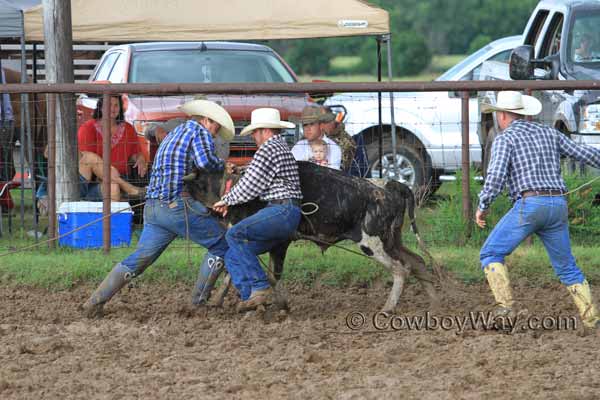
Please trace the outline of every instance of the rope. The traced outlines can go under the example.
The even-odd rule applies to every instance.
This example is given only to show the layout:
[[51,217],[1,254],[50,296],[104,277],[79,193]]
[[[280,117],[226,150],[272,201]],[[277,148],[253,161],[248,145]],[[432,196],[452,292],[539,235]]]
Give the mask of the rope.
[[134,206],[130,206],[101,217],[63,234],[53,238],[28,246],[17,249],[6,253],[0,254],[0,258],[1,257],[21,252],[27,250],[52,242],[76,232],[107,218],[118,213],[131,209],[139,207],[145,204],[145,201]]
[[551,195],[554,196],[560,196],[569,195],[578,191],[585,187],[590,185],[597,180],[600,179],[600,175],[587,182],[574,189],[567,192],[563,195]]
[[[311,202],[305,202],[307,203],[302,203],[301,207],[301,212],[304,216],[308,216],[314,214],[319,211],[319,206],[317,203]],[[310,211],[304,211],[303,208],[305,206],[310,206],[314,207],[314,210]]]

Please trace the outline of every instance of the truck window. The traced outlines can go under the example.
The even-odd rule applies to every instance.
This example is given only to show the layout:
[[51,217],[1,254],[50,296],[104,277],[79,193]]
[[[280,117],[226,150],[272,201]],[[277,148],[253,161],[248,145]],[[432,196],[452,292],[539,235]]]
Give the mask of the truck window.
[[109,81],[112,83],[124,83],[125,72],[127,65],[126,54],[121,53],[115,63],[109,76]]
[[539,10],[538,14],[536,15],[535,19],[530,28],[525,39],[525,44],[531,45],[535,46],[542,28],[549,14],[549,10]]
[[110,73],[119,54],[115,52],[108,55],[106,57],[99,68],[94,78],[95,81],[102,80],[107,80]]
[[567,51],[570,60],[576,63],[586,63],[588,68],[597,68],[597,65],[589,64],[600,62],[600,27],[600,12],[594,12],[586,10],[584,12],[580,12],[575,15],[570,25],[569,42]]
[[561,43],[561,37],[563,25],[563,15],[560,13],[555,13],[552,18],[546,35],[542,44],[538,58],[543,58],[547,56],[555,54],[559,52]]
[[129,82],[133,83],[174,82],[194,83],[227,82],[295,82],[294,78],[277,58],[271,53],[260,51],[228,50],[209,50],[205,51],[191,50],[174,50],[166,51],[160,50],[158,51],[143,51],[132,54]]

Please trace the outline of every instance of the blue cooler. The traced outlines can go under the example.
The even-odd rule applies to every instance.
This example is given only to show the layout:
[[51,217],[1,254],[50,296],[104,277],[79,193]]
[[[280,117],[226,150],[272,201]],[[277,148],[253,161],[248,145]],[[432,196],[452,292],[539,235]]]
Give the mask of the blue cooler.
[[[77,231],[60,238],[59,245],[77,248],[101,248],[103,244],[102,214],[103,202],[66,202],[61,204],[57,215],[59,236],[79,228],[93,221],[95,222]],[[129,246],[131,241],[131,232],[133,212],[128,202],[111,202],[111,209],[111,246],[115,247],[122,246]]]

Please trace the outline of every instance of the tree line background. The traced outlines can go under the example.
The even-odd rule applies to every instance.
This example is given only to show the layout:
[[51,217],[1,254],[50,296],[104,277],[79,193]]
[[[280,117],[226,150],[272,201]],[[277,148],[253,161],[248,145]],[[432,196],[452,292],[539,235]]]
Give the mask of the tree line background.
[[[415,75],[424,70],[430,63],[433,55],[469,54],[496,39],[517,34],[521,34],[530,15],[538,1],[531,0],[368,0],[372,4],[389,11],[392,37],[393,72],[395,76]],[[343,73],[376,74],[376,40],[372,37],[345,37],[341,38],[287,40],[267,43],[279,52],[297,73],[311,75],[334,75]],[[330,60],[340,56],[360,56],[360,61],[347,68],[341,70],[331,65]]]

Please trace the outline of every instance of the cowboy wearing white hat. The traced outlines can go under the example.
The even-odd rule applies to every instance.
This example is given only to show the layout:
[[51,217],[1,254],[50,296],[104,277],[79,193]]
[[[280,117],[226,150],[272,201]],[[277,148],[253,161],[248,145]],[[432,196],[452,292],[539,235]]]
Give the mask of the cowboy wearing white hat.
[[560,132],[536,122],[526,121],[523,116],[536,116],[543,108],[536,98],[513,91],[499,92],[496,105],[486,105],[481,108],[485,112],[496,112],[496,119],[502,132],[493,142],[491,159],[483,189],[479,195],[479,205],[476,215],[476,223],[482,228],[486,226],[486,217],[490,205],[507,184],[514,206],[493,229],[480,252],[481,264],[498,306],[496,313],[503,316],[512,314],[514,304],[509,277],[504,260],[525,238],[535,233],[539,236],[546,248],[555,272],[571,294],[578,309],[586,331],[600,328],[600,317],[593,302],[589,285],[572,255],[569,238],[567,202],[565,196],[567,189],[561,175],[561,156],[567,156],[600,168],[600,150],[576,143]]
[[101,316],[104,305],[132,278],[141,274],[149,265],[153,263],[176,237],[186,237],[206,248],[208,252],[201,265],[198,279],[192,295],[192,303],[199,305],[205,303],[210,292],[213,274],[218,275],[223,267],[223,258],[228,247],[225,238],[225,232],[215,217],[211,216],[206,206],[190,197],[184,190],[183,177],[188,174],[192,164],[201,169],[220,171],[224,170],[225,162],[215,154],[214,137],[219,136],[229,142],[234,136],[233,121],[225,109],[213,102],[205,100],[193,100],[182,105],[180,109],[188,115],[190,119],[176,127],[164,137],[156,153],[147,190],[144,212],[144,228],[135,252],[118,264],[113,269],[84,305],[83,309],[86,316],[90,317]]
[[323,112],[323,107],[315,105],[310,105],[303,108],[301,116],[297,121],[303,126],[303,131],[304,139],[298,141],[292,148],[292,153],[297,161],[311,161],[313,157],[313,153],[311,145],[324,142],[327,146],[327,166],[334,169],[341,169],[342,153],[340,146],[336,142],[325,135],[325,131],[322,129],[322,122],[326,116]]
[[261,108],[252,111],[250,124],[242,130],[241,135],[251,135],[259,148],[244,175],[221,200],[213,205],[213,209],[225,215],[229,206],[244,203],[257,198],[268,203],[268,206],[230,228],[227,232],[226,237],[229,248],[225,255],[225,263],[235,286],[240,294],[242,301],[238,306],[238,311],[243,312],[271,302],[272,292],[267,276],[261,267],[257,255],[267,252],[275,246],[289,239],[296,230],[301,218],[300,203],[302,196],[297,164],[284,138],[280,136],[280,130],[294,127],[293,123],[281,120],[279,110],[271,108]]

